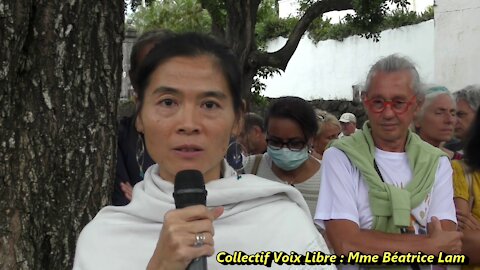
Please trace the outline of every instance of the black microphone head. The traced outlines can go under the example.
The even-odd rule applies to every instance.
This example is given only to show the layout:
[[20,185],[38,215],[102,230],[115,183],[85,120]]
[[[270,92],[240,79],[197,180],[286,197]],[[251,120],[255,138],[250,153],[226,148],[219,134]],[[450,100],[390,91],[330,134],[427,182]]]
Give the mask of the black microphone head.
[[207,190],[206,192],[203,176],[201,172],[197,170],[185,170],[177,173],[175,177],[174,192],[173,194],[175,202],[176,208],[183,208],[188,206],[195,205],[199,204],[206,205],[206,200]]

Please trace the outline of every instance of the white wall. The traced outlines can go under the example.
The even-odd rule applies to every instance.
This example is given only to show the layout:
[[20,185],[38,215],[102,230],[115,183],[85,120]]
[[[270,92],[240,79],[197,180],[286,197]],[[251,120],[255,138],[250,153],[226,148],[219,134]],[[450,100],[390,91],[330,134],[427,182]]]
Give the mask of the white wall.
[[460,89],[469,84],[480,83],[480,0],[436,0],[435,15],[435,76],[436,82],[444,85],[454,91]]
[[[277,97],[285,95],[295,95],[307,99],[321,98],[326,99],[338,99],[343,98],[352,99],[352,85],[362,84],[371,65],[380,58],[393,53],[397,53],[408,57],[417,64],[422,79],[432,83],[434,76],[433,72],[434,68],[434,24],[432,20],[419,24],[381,32],[380,42],[376,43],[369,39],[361,38],[357,36],[348,38],[341,42],[330,40],[320,42],[315,45],[305,36],[301,41],[296,51],[292,57],[284,73],[264,81],[267,87],[264,95],[270,97]],[[279,38],[269,43],[268,51],[274,51],[280,48],[287,40],[283,38]]]
[[290,16],[297,16],[298,14],[298,9],[300,5],[299,6],[298,0],[280,0],[278,4],[279,4],[279,17],[282,18],[286,18]]
[[[279,0],[279,18],[286,18],[290,16],[298,16],[298,10],[300,6],[297,0]],[[408,7],[409,10],[413,10],[419,13],[423,12],[428,6],[432,6],[434,4],[434,0],[410,0],[410,4]],[[332,23],[337,23],[341,19],[347,14],[353,14],[354,12],[352,9],[347,11],[335,11],[329,12],[324,14],[324,18],[330,18]],[[397,6],[388,2],[389,9],[393,9]]]
[[434,5],[434,0],[414,0],[409,2],[412,4],[409,7],[410,10],[414,10],[418,13],[422,13],[427,7]]

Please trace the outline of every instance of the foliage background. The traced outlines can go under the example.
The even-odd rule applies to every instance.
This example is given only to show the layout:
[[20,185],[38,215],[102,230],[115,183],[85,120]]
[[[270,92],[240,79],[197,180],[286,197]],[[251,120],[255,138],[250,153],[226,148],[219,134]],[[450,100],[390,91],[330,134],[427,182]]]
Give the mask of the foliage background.
[[[356,16],[346,15],[338,24],[333,24],[330,19],[325,19],[320,16],[309,25],[307,32],[308,37],[316,43],[329,39],[341,41],[349,36],[358,35],[378,41],[380,37],[380,32],[385,30],[414,24],[433,19],[433,7],[428,8],[424,13],[418,14],[414,11],[408,11],[408,1],[392,0],[380,0],[366,1],[352,0],[356,12]],[[183,32],[192,31],[208,33],[212,30],[212,18],[207,10],[203,8],[200,0],[171,0],[155,1],[149,0],[146,8],[138,6],[138,1],[132,1],[132,7],[133,13],[127,21],[127,27],[132,28],[140,33],[151,30],[161,28],[169,29],[175,32]],[[288,38],[301,17],[316,0],[300,0],[300,6],[299,15],[286,18],[279,18],[279,8],[277,0],[262,0],[258,9],[255,30],[256,45],[260,51],[265,51],[268,40],[280,37]],[[261,95],[266,86],[261,80],[282,72],[280,68],[266,66],[260,66],[257,71],[251,86],[252,97],[251,101],[258,105],[266,104],[266,99]],[[216,5],[214,9],[216,13],[215,18],[221,21],[220,24],[224,24],[227,16],[223,1],[209,1],[210,4]],[[390,10],[387,4],[394,4],[397,9]]]

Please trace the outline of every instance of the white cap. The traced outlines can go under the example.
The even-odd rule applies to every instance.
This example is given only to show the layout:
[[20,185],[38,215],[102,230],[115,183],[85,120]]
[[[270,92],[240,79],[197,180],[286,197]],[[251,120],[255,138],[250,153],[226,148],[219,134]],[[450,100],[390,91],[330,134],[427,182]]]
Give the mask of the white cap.
[[350,113],[346,113],[342,114],[339,120],[340,122],[347,123],[352,122],[356,123],[356,118],[354,114]]

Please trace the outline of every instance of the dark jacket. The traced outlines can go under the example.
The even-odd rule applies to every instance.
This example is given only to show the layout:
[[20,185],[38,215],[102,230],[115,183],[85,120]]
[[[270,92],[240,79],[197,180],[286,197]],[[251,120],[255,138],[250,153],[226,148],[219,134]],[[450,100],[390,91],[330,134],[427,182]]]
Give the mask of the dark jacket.
[[136,115],[122,118],[118,124],[117,153],[117,158],[116,175],[112,199],[112,204],[119,206],[128,204],[129,200],[124,195],[120,187],[120,182],[129,182],[132,187],[138,182],[143,180],[143,174],[140,172],[141,160],[143,156],[143,172],[147,171],[147,168],[154,164],[154,162],[149,155],[145,147],[144,153],[137,159],[137,150],[140,146],[138,141],[139,135],[135,127],[135,121]]

